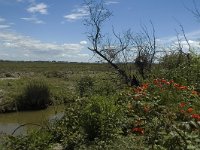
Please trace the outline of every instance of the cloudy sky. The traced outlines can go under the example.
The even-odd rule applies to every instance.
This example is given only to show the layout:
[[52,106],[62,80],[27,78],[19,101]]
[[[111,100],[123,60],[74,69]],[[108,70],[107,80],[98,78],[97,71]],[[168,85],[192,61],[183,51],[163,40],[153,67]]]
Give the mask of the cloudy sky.
[[[86,29],[83,24],[83,18],[89,14],[83,5],[83,0],[0,0],[0,59],[9,60],[54,60],[71,61],[84,62],[93,61],[91,52],[87,48],[89,45],[86,34]],[[200,22],[185,8],[193,8],[193,0],[105,0],[105,5],[112,11],[113,15],[103,28],[106,33],[111,31],[113,25],[116,31],[123,31],[130,28],[134,31],[137,32],[141,30],[141,24],[145,24],[148,26],[150,19],[153,23],[156,31],[156,38],[163,43],[168,43],[176,39],[176,31],[180,31],[179,24],[182,24],[190,43],[199,46],[200,34]],[[196,0],[198,8],[200,8],[200,4],[199,0]]]

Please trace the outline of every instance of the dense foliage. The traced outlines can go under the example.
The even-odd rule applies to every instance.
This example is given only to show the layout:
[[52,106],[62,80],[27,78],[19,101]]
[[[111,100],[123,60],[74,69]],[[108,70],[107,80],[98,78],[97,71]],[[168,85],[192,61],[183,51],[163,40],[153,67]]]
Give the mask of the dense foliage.
[[44,125],[38,130],[30,132],[26,135],[14,136],[8,136],[4,137],[3,147],[7,149],[13,149],[17,150],[26,149],[54,149],[58,147],[61,149],[85,149],[89,150],[100,149],[162,149],[176,150],[187,149],[200,149],[200,97],[199,88],[198,67],[200,64],[198,55],[192,56],[189,67],[187,62],[183,61],[175,67],[174,63],[171,59],[177,60],[175,54],[161,60],[160,64],[155,64],[154,68],[148,78],[138,87],[127,87],[118,85],[119,80],[115,77],[114,81],[110,79],[111,75],[99,74],[98,78],[81,76],[74,86],[74,98],[70,98],[70,101],[63,101],[65,104],[65,111],[62,118]]

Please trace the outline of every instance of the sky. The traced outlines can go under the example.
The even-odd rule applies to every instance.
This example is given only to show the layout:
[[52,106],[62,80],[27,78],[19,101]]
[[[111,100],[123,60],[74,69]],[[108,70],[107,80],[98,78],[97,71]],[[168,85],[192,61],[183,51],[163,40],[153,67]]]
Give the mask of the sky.
[[[35,61],[41,60],[46,61],[55,61],[84,62],[90,62],[95,61],[91,52],[86,48],[90,45],[86,34],[87,30],[83,23],[83,19],[87,17],[88,13],[83,4],[83,0],[0,0],[0,60],[12,60]],[[122,32],[130,28],[135,33],[140,32],[142,25],[150,26],[150,20],[153,24],[156,32],[157,41],[163,44],[169,43],[175,41],[177,32],[181,32],[180,23],[184,28],[185,32],[190,43],[199,48],[200,34],[200,23],[188,9],[194,9],[193,0],[105,0],[104,4],[113,14],[103,27],[103,31],[105,34],[110,33],[113,26],[117,32]],[[197,8],[200,8],[200,2],[196,0],[196,4]]]

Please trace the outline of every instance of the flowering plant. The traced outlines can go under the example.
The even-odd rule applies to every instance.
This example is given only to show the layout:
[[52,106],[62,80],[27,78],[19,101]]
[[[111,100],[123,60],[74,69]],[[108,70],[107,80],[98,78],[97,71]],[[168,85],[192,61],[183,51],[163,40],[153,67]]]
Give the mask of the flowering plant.
[[[198,131],[200,128],[200,114],[199,110],[200,94],[194,90],[193,86],[187,86],[177,83],[172,80],[160,79],[155,79],[145,83],[138,87],[131,88],[128,94],[127,94],[129,98],[127,114],[129,118],[129,129],[130,133],[137,135],[144,136],[147,142],[155,144],[155,141],[161,145],[166,145],[170,141],[171,141],[168,146],[173,143],[174,137],[168,135],[169,133],[176,135],[182,145],[186,146],[188,142],[185,142],[188,137],[184,137],[181,132],[188,132],[195,131],[194,135],[198,135]],[[168,138],[169,141],[166,141],[166,138]]]

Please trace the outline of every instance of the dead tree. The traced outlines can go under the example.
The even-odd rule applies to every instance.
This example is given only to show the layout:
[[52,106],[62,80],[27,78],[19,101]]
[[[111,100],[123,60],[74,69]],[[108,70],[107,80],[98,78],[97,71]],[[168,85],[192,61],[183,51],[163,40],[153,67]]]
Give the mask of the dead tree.
[[200,10],[198,5],[197,7],[197,3],[196,0],[193,0],[193,8],[188,8],[186,5],[185,7],[188,11],[192,13],[197,20],[198,21],[200,21]]
[[119,35],[115,34],[116,39],[117,38],[118,43],[117,47],[116,45],[111,45],[103,43],[105,42],[103,38],[105,38],[102,33],[102,27],[104,23],[112,14],[109,10],[104,7],[104,5],[103,1],[99,2],[94,1],[90,0],[91,1],[85,1],[85,5],[88,9],[89,14],[88,18],[85,19],[85,21],[84,25],[85,25],[89,28],[89,32],[87,33],[88,37],[88,39],[91,43],[91,47],[87,48],[92,51],[95,54],[99,56],[112,66],[119,74],[124,80],[127,85],[135,86],[139,86],[139,82],[135,75],[133,73],[132,76],[128,75],[125,68],[121,67],[120,66],[120,62],[116,63],[116,59],[117,57],[121,59],[123,59],[118,56],[126,55],[126,51],[130,50],[130,43],[129,38],[130,40],[129,34],[124,34],[124,36],[122,39]]
[[135,63],[138,69],[138,71],[143,78],[144,80],[146,74],[150,73],[152,66],[152,65],[154,62],[155,56],[157,52],[156,48],[156,43],[155,30],[152,22],[150,22],[152,27],[152,32],[150,33],[145,25],[142,26],[142,32],[133,37],[132,38],[133,46],[135,49],[137,53],[137,56],[135,60]]

